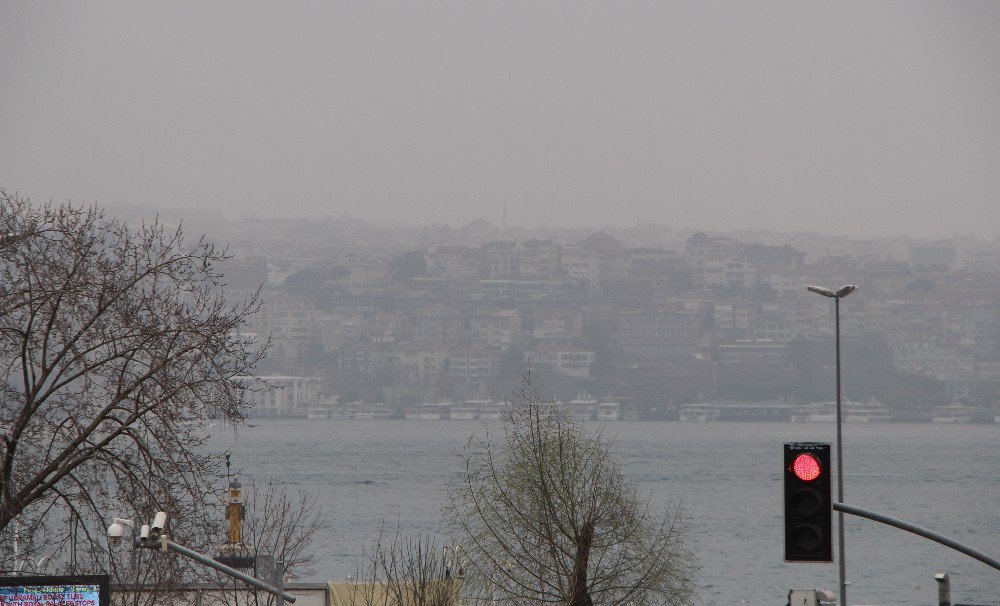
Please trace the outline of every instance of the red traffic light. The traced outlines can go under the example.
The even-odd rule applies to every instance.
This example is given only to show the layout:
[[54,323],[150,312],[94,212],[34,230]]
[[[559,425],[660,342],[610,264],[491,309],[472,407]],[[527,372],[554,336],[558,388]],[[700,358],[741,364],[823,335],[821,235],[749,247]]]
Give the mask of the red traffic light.
[[818,459],[812,455],[807,453],[802,453],[795,457],[791,466],[791,470],[798,479],[805,481],[812,481],[819,477],[822,471]]
[[784,443],[784,466],[783,481],[785,530],[784,534],[785,562],[833,562],[832,525],[831,474],[826,472],[830,465],[830,444],[815,442]]

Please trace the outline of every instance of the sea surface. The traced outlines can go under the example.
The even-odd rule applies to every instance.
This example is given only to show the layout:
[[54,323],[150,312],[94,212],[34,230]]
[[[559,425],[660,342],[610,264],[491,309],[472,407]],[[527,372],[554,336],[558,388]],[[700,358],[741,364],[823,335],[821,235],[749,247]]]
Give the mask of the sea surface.
[[[789,588],[838,589],[838,564],[790,564],[782,561],[782,443],[792,441],[835,441],[834,423],[617,422],[605,425],[605,435],[612,438],[626,476],[650,494],[654,503],[681,502],[687,516],[691,543],[701,562],[702,604],[784,605]],[[294,489],[317,492],[329,521],[313,542],[318,572],[307,581],[342,581],[355,572],[362,549],[372,545],[384,520],[393,531],[398,521],[404,534],[434,533],[440,537],[440,510],[446,499],[446,485],[459,471],[457,454],[472,433],[484,430],[483,421],[350,420],[258,420],[234,435],[231,429],[216,426],[211,442],[213,450],[230,451],[244,485],[275,479]],[[1000,425],[966,425],[859,423],[844,425],[844,502],[902,519],[947,536],[996,558],[1000,557]],[[1000,602],[1000,571],[926,539],[872,521],[845,515],[848,597],[850,604],[937,605],[937,588],[933,576],[941,571],[951,574],[953,603],[991,604]]]

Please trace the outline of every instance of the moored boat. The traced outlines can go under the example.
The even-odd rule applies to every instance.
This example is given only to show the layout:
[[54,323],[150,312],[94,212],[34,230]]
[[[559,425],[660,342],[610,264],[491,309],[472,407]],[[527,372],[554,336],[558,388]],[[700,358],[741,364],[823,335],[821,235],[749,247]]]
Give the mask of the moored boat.
[[590,420],[596,418],[599,401],[588,393],[583,392],[567,403],[563,407],[566,413],[579,420]]
[[597,421],[617,421],[621,419],[622,408],[620,403],[615,401],[607,401],[598,403],[597,412]]
[[[857,423],[866,422],[887,422],[893,420],[893,413],[888,407],[875,400],[871,400],[867,402],[845,401],[841,405],[841,417],[843,422]],[[816,402],[792,407],[790,420],[794,422],[835,422],[837,418],[836,407],[836,402]]]
[[[478,418],[482,420],[500,420],[505,409],[505,403],[501,402],[496,402],[492,400],[484,399],[477,401],[479,410]],[[467,404],[471,404],[474,401],[468,401]]]
[[936,408],[932,411],[931,422],[936,423],[970,423],[977,408],[956,403]]
[[461,404],[457,404],[452,407],[450,413],[450,419],[455,420],[474,420],[478,418],[480,409],[479,405],[466,402]]

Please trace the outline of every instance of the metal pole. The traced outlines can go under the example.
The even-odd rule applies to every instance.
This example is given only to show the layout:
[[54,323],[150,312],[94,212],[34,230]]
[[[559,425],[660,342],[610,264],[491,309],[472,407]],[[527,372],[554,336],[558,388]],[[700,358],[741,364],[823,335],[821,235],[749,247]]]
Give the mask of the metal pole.
[[[838,502],[844,503],[843,484],[844,480],[843,473],[842,417],[841,370],[840,335],[840,319],[839,306],[841,297],[835,295],[835,330],[836,352],[836,422],[838,497]],[[843,606],[847,606],[846,589],[846,563],[844,517],[842,511],[838,511],[838,547],[840,598],[839,603]]]
[[1000,560],[942,535],[897,518],[862,508],[841,503],[834,503],[833,508],[841,512],[862,517],[901,529],[941,544],[975,559],[995,569],[1000,571]]
[[177,552],[210,567],[274,595],[289,602],[293,603],[297,600],[295,596],[246,574],[218,562],[204,555],[168,540],[165,544],[169,550]]
[[274,594],[276,597],[276,601],[275,606],[284,606],[283,592],[284,586],[284,574],[285,570],[283,561],[275,559],[273,569],[272,582],[279,592]]

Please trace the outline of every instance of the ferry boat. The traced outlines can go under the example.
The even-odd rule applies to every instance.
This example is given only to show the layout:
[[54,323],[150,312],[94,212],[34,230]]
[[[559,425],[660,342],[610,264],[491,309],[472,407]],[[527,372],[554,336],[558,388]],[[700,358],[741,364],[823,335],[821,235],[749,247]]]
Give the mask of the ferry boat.
[[466,402],[466,404],[478,403],[479,411],[478,417],[482,420],[497,420],[501,419],[503,414],[506,409],[506,404],[503,402],[496,402],[492,400],[485,399],[483,400],[471,400]]
[[743,402],[721,400],[708,402],[686,404],[679,407],[679,420],[700,422],[719,421],[784,422],[791,418],[791,405],[783,401]]
[[[857,423],[862,422],[887,422],[893,420],[893,413],[888,407],[874,400],[868,402],[848,401],[841,402],[841,415],[843,422]],[[791,413],[791,422],[836,422],[836,402],[817,402],[793,407]]]
[[385,403],[380,402],[372,404],[361,404],[357,409],[353,411],[353,419],[358,420],[381,420],[390,418],[392,411]]
[[570,401],[564,406],[566,413],[571,415],[575,418],[581,420],[591,420],[595,418],[597,414],[599,401],[588,393],[583,392]]
[[457,420],[474,420],[478,418],[480,408],[479,404],[474,402],[465,402],[461,404],[457,404],[452,407],[450,413],[450,419]]
[[617,421],[621,419],[622,409],[620,402],[610,401],[600,402],[597,408],[597,421]]
[[715,421],[719,420],[720,410],[716,407],[710,405],[692,404],[686,404],[679,407],[679,420],[683,422],[702,422]]
[[339,396],[330,396],[320,400],[311,402],[307,412],[306,419],[317,420],[323,419],[328,420],[336,417],[340,407],[338,400]]
[[424,403],[408,409],[404,416],[407,419],[432,420],[449,419],[453,403],[445,400],[435,403]]
[[308,409],[307,414],[307,419],[313,420],[326,419],[330,419],[332,414],[332,404],[322,403],[324,404],[315,404]]
[[960,404],[956,402],[946,406],[935,408],[932,413],[931,422],[936,423],[970,423],[977,408]]

